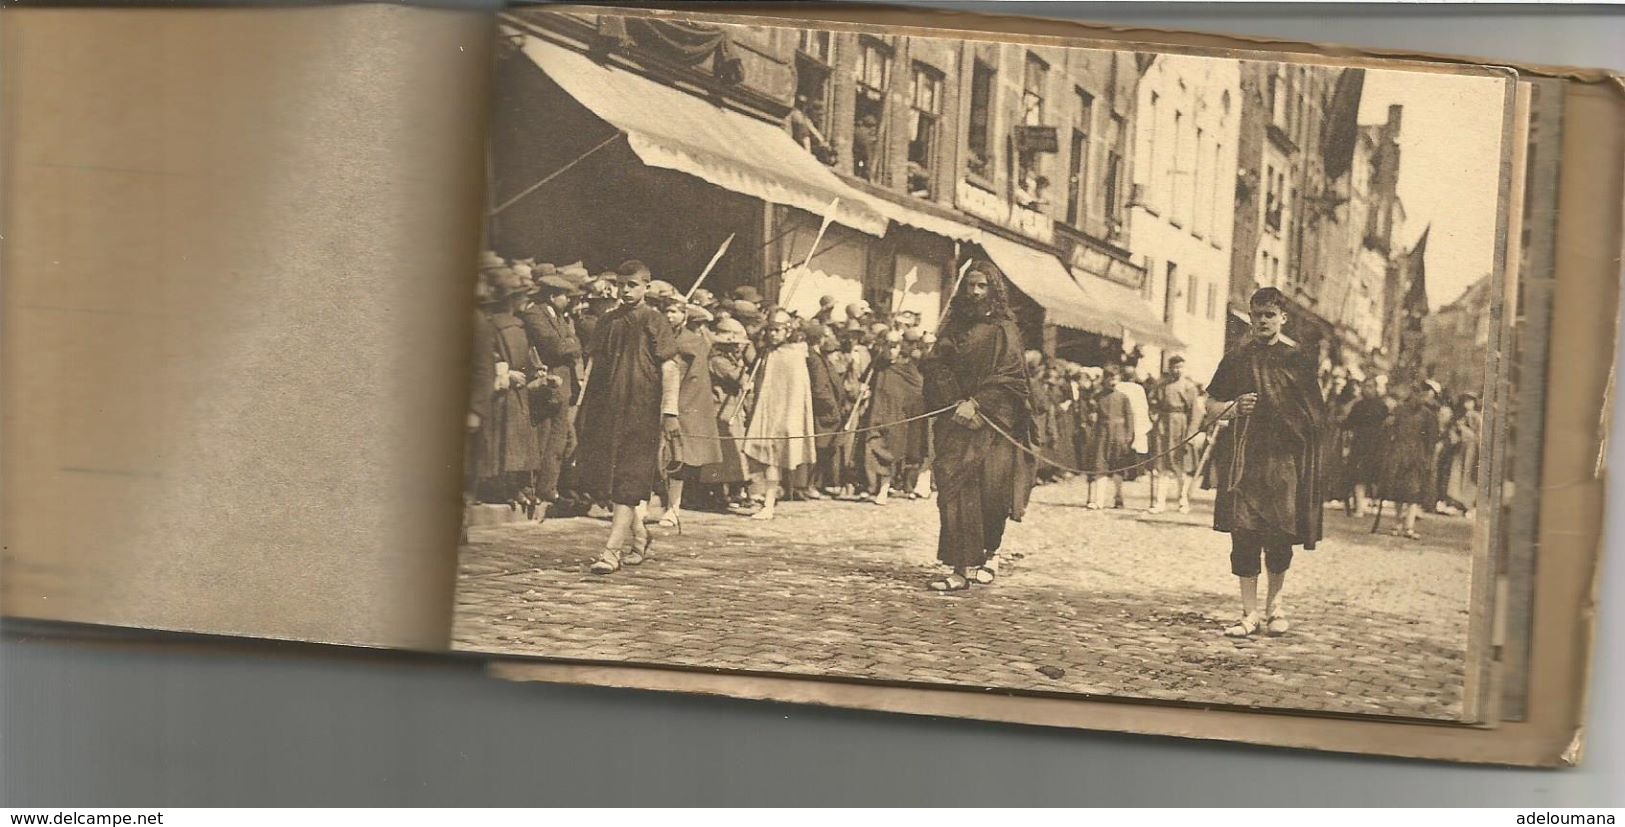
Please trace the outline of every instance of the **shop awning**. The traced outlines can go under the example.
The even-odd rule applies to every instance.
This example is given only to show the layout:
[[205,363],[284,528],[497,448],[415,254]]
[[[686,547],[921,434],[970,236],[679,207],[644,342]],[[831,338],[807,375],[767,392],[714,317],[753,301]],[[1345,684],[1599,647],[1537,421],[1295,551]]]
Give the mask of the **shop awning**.
[[1122,329],[1137,342],[1170,349],[1184,348],[1184,342],[1174,335],[1166,323],[1156,317],[1136,291],[1131,288],[1086,272],[1074,270],[1073,275],[1083,292],[1089,296],[1092,305],[1105,308],[1115,316]]
[[877,212],[894,222],[919,229],[957,241],[979,243],[984,235],[983,231],[969,224],[938,216],[921,210],[898,204],[880,197],[870,196],[870,203]]
[[1112,337],[1121,337],[1123,326],[1114,314],[1092,301],[1073,279],[1068,270],[1057,257],[991,233],[984,233],[979,242],[992,261],[1016,288],[1044,308],[1049,323]]
[[529,35],[525,40],[524,53],[561,88],[602,119],[626,134],[629,147],[647,165],[686,173],[730,191],[822,215],[832,200],[839,197],[835,221],[874,236],[884,235],[888,219],[875,210],[869,198],[841,180],[796,143],[786,131],[770,123],[717,106],[705,100],[622,69],[597,63],[584,55]]

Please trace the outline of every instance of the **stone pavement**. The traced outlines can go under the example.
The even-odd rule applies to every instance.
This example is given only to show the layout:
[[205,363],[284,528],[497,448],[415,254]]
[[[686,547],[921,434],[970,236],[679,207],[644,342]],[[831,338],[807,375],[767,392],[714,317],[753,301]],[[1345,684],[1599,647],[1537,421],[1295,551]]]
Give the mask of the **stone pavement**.
[[[606,521],[578,518],[474,528],[462,553],[454,638],[459,649],[532,656],[686,666],[1264,707],[1444,719],[1462,717],[1468,618],[1470,522],[1437,516],[1421,522],[1422,542],[1368,534],[1370,523],[1327,509],[1327,538],[1316,551],[1299,551],[1288,578],[1286,603],[1294,628],[1283,637],[1230,640],[1221,631],[1240,614],[1225,536],[1211,531],[1211,502],[1203,496],[1191,515],[1084,510],[1081,479],[1040,487],[1025,521],[1008,531],[1004,567],[997,584],[952,594],[931,593],[924,584],[942,572],[933,559],[937,517],[933,501],[784,503],[773,522],[687,511],[682,534],[656,526],[650,562],[603,578],[586,572],[607,534]],[[1129,486],[1129,505],[1144,506],[1144,482]]]

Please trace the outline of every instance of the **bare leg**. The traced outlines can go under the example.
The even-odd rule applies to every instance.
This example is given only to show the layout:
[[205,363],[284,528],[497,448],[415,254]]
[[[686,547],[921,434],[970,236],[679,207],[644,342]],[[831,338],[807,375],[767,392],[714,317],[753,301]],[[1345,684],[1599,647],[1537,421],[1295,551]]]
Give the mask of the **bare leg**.
[[1258,577],[1238,577],[1243,613],[1246,617],[1256,614],[1258,610],[1257,602],[1258,590]]
[[622,551],[633,531],[633,526],[636,516],[633,507],[615,504],[612,511],[610,532],[601,556],[591,565],[590,571],[595,574],[610,574],[620,569],[622,561]]
[[775,509],[780,487],[780,476],[778,467],[768,467],[764,472],[763,499],[764,505],[763,509],[752,516],[753,519],[768,520],[775,518]]
[[1283,603],[1280,596],[1284,583],[1286,572],[1269,571],[1267,583],[1267,598],[1265,615],[1267,622],[1267,632],[1271,635],[1282,635],[1290,629],[1290,624],[1286,617]]
[[1175,478],[1177,486],[1176,490],[1178,499],[1177,509],[1181,514],[1190,512],[1190,497],[1189,486],[1190,478],[1182,469],[1175,472]]
[[668,500],[664,514],[660,521],[661,526],[673,527],[679,524],[680,518],[679,511],[681,507],[685,480],[674,478],[668,481]]
[[1368,500],[1367,496],[1366,485],[1362,483],[1356,483],[1353,488],[1354,512],[1354,516],[1359,517],[1365,516],[1368,506]]
[[1267,583],[1266,616],[1272,616],[1281,609],[1280,596],[1284,583],[1286,572],[1272,572],[1267,572]]

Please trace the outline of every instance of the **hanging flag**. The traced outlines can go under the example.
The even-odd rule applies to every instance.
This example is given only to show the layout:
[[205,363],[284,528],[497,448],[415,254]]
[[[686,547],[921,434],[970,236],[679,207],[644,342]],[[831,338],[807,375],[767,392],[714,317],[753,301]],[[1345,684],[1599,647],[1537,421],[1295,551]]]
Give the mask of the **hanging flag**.
[[1337,80],[1331,100],[1325,112],[1321,144],[1324,167],[1328,178],[1335,179],[1349,172],[1359,131],[1358,120],[1365,70],[1357,68],[1343,69]]
[[1403,305],[1404,311],[1407,317],[1418,320],[1429,313],[1425,271],[1425,253],[1431,225],[1427,225],[1416,244],[1407,255],[1407,264],[1406,269],[1410,279]]

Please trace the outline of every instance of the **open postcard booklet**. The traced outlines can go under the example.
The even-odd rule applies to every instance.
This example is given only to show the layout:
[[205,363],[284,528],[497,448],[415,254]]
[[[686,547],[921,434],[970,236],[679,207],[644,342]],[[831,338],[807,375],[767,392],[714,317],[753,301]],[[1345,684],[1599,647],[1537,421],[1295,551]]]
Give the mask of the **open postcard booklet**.
[[[1601,469],[1617,305],[1622,131],[1620,83],[1604,73],[1162,33],[878,8],[669,11],[546,6],[488,15],[383,7],[245,11],[11,11],[10,43],[70,42],[64,50],[7,49],[11,211],[6,222],[5,612],[11,618],[486,654],[501,676],[1464,761],[1552,765],[1578,761],[1602,519]],[[100,105],[129,140],[116,145],[72,128],[76,108]],[[307,65],[340,73],[263,62],[319,29]],[[134,26],[182,44],[162,57],[126,37]],[[93,352],[112,370],[89,384],[71,367]]]

